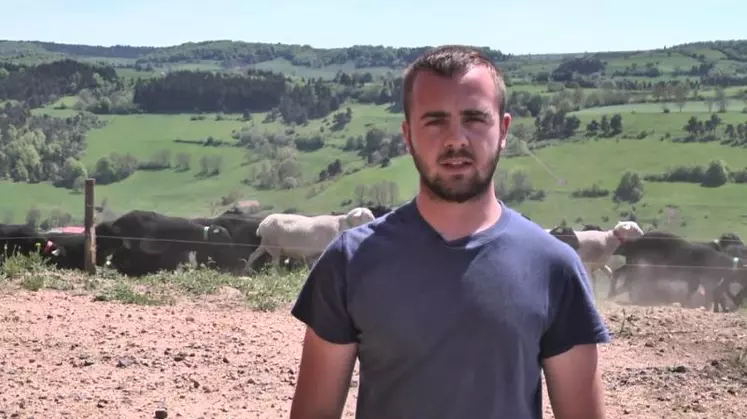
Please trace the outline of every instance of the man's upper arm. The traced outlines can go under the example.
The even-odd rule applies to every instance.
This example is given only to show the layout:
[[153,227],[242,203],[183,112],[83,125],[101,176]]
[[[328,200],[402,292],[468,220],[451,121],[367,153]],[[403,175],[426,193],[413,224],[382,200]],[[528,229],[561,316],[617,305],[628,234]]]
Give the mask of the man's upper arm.
[[599,368],[597,344],[609,342],[610,337],[603,318],[596,307],[585,269],[579,257],[574,252],[555,266],[550,279],[549,310],[550,323],[541,340],[540,354],[551,404],[556,418],[604,418],[604,403],[603,384]]
[[312,268],[292,310],[291,314],[312,329],[322,339],[332,343],[341,344],[357,343],[357,332],[347,311],[347,292],[346,279],[347,261],[344,243],[345,235],[343,234],[336,239],[328,246]]
[[549,324],[541,340],[540,357],[544,359],[566,352],[576,345],[606,343],[610,341],[610,337],[604,321],[595,304],[586,270],[577,254],[569,249],[567,253],[551,267],[551,275],[549,286],[549,301],[548,312]]
[[331,243],[312,268],[292,310],[292,315],[307,325],[297,383],[291,409],[291,419],[340,417],[344,406],[357,353],[357,332],[347,311],[346,280],[347,261],[344,244],[344,234]]
[[549,397],[555,418],[560,419],[601,419],[605,418],[604,399],[604,387],[598,362],[598,349],[596,344],[582,344],[560,354],[543,360],[543,368]]

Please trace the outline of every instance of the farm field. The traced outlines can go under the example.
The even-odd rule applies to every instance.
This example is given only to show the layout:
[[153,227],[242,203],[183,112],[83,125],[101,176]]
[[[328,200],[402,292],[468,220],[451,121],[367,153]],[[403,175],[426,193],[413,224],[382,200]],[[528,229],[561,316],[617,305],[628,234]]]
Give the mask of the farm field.
[[[168,274],[134,281],[116,277],[86,278],[78,274],[38,272],[1,282],[0,309],[2,364],[0,371],[0,409],[10,416],[41,417],[57,414],[79,417],[150,417],[161,408],[171,416],[210,417],[282,418],[288,416],[300,358],[303,335],[302,324],[290,316],[289,309],[304,273],[288,277],[231,279],[201,274]],[[747,318],[744,313],[719,313],[676,307],[638,307],[619,302],[599,302],[614,341],[600,350],[608,416],[637,418],[680,417],[718,418],[737,417],[747,408],[747,366],[744,340]],[[343,416],[354,417],[359,375],[356,368]],[[553,418],[547,394],[543,391],[544,417]]]

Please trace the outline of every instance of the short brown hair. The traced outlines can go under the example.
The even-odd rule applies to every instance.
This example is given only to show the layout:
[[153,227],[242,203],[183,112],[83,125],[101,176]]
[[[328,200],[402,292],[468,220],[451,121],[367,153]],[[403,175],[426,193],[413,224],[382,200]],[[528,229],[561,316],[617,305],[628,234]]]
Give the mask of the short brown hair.
[[503,72],[488,56],[479,49],[474,47],[461,45],[445,45],[430,50],[421,55],[405,69],[402,88],[402,100],[405,117],[409,121],[410,99],[417,74],[424,71],[431,72],[443,77],[449,78],[466,71],[476,66],[486,66],[493,74],[498,96],[499,115],[504,116],[506,105],[506,90]]

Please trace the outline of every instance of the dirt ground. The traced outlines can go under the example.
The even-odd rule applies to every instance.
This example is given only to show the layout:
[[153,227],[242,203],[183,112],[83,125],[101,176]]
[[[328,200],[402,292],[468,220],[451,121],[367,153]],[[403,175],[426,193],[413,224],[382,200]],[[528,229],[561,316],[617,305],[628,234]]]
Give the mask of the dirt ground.
[[[94,302],[91,297],[56,291],[17,291],[0,296],[0,418],[152,418],[157,408],[166,407],[169,418],[288,418],[302,340],[302,327],[284,309],[273,313],[254,312],[238,303],[239,296],[228,289],[207,299],[165,307],[126,305],[113,302]],[[604,348],[602,357],[609,418],[747,418],[747,355],[737,356],[747,350],[747,317],[742,314],[717,314],[672,306],[653,308],[623,306],[609,303],[601,305],[616,340]],[[344,416],[353,418],[357,380],[354,380]],[[545,417],[552,417],[546,397]]]

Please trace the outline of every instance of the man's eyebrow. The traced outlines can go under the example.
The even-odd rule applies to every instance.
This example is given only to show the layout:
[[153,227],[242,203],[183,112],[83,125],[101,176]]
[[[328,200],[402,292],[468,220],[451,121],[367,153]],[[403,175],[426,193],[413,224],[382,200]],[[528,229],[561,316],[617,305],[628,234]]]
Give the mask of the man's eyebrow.
[[480,117],[486,119],[490,118],[490,113],[486,111],[477,109],[468,109],[461,112],[462,116],[469,116],[476,117],[474,116]]
[[420,118],[421,120],[428,119],[441,119],[446,118],[449,116],[448,112],[442,111],[427,111],[422,114]]

